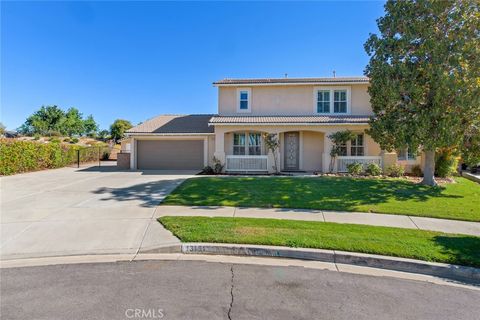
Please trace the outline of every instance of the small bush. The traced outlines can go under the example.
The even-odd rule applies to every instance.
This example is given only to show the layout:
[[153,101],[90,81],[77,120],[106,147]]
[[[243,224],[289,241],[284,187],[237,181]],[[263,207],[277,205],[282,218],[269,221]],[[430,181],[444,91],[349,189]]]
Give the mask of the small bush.
[[382,168],[376,163],[369,163],[366,168],[365,173],[366,171],[367,175],[374,176],[378,176],[382,174]]
[[58,138],[51,138],[48,140],[52,143],[59,143],[62,141]]
[[60,137],[63,135],[58,131],[52,130],[48,132],[47,135],[51,137]]
[[105,161],[110,159],[110,152],[109,150],[105,150],[102,152],[101,159],[101,160],[105,160]]
[[416,176],[417,177],[422,177],[423,175],[422,169],[421,169],[420,165],[414,165],[411,170],[412,175]]
[[39,140],[41,136],[38,134],[36,134],[32,137],[34,137],[34,140]]
[[361,163],[355,162],[354,163],[348,164],[347,167],[348,173],[354,175],[358,175],[363,171],[363,167]]
[[394,177],[401,177],[404,175],[405,171],[403,166],[397,164],[393,164],[386,168],[385,173],[387,176]]
[[211,175],[215,174],[214,169],[210,166],[206,166],[201,170],[203,171],[199,174],[206,175]]
[[63,139],[63,141],[68,143],[68,141],[69,143],[71,139],[68,137],[67,137]]
[[71,139],[70,143],[75,144],[79,142],[79,139],[76,137],[75,137]]
[[458,158],[454,155],[452,151],[446,150],[447,151],[442,151],[436,154],[435,169],[435,176],[442,177],[447,177],[451,176],[456,173],[458,164]]
[[213,157],[213,162],[214,164],[213,169],[215,174],[219,174],[222,173],[224,166],[221,162],[220,160],[215,157]]

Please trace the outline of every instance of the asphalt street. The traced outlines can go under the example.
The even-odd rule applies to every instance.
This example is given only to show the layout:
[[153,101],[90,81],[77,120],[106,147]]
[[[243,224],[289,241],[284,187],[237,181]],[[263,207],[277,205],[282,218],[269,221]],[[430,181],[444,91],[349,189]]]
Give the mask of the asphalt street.
[[1,269],[1,319],[8,319],[436,319],[477,319],[480,314],[480,291],[465,288],[387,277],[378,277],[296,267],[265,266],[195,261],[136,261],[130,262],[62,265]]

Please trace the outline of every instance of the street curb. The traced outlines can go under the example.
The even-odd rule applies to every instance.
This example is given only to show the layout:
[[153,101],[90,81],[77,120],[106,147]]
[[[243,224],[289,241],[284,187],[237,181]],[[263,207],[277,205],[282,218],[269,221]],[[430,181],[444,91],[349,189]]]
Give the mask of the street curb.
[[276,246],[253,245],[231,244],[207,243],[182,243],[182,252],[186,254],[209,254],[228,255],[251,256],[261,256],[276,257],[318,261],[352,265],[412,273],[415,273],[471,282],[480,283],[480,269],[471,267],[440,263],[435,263],[418,260],[377,255],[349,252],[329,250],[295,248]]

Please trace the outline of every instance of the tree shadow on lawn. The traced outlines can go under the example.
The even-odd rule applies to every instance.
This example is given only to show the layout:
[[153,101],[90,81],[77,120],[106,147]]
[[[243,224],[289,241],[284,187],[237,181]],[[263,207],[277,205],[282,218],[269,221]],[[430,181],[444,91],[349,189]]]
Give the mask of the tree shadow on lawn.
[[[438,236],[434,237],[435,244],[441,246],[441,250],[444,254],[452,256],[453,261],[452,264],[462,265],[471,267],[480,268],[480,237],[469,236],[465,235],[454,235],[450,236]],[[476,285],[480,286],[480,280],[473,279],[472,275],[472,282],[476,283]],[[457,268],[452,266],[452,270],[453,269]]]
[[189,204],[250,206],[257,207],[290,207],[301,208],[343,210],[350,211],[360,205],[373,205],[387,202],[391,200],[401,201],[412,200],[420,202],[424,202],[432,198],[462,198],[464,196],[444,194],[445,187],[431,187],[415,184],[411,182],[398,180],[361,179],[329,177],[315,178],[290,178],[277,177],[273,178],[209,178],[207,185],[201,181],[191,181],[180,194],[175,194],[172,198]]
[[109,187],[102,187],[91,192],[95,194],[103,194],[106,196],[100,200],[107,201],[111,200],[123,202],[129,201],[133,203],[138,202],[141,207],[157,207],[163,199],[185,179],[172,179],[170,180],[162,180],[149,182],[126,187],[111,188]]

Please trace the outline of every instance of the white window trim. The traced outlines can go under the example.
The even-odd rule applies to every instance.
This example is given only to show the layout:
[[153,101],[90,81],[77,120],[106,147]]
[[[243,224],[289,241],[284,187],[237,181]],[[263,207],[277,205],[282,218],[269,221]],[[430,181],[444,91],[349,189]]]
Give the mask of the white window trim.
[[236,156],[256,156],[258,155],[250,155],[250,150],[248,149],[252,146],[256,146],[255,147],[258,145],[252,145],[250,144],[249,135],[252,134],[260,134],[260,146],[259,144],[261,154],[259,156],[263,156],[267,155],[268,152],[266,152],[264,143],[263,138],[261,134],[261,132],[255,131],[237,131],[232,133],[232,143],[231,154],[234,155],[234,148],[236,146],[242,147],[240,146],[242,145],[235,145],[234,143],[234,135],[237,134],[244,134],[245,136],[245,146],[244,144],[245,150],[245,154],[243,155],[235,155]]
[[[313,112],[314,114],[323,115],[346,115],[351,114],[351,87],[349,86],[327,86],[329,87],[321,86],[317,86],[319,87],[314,87],[313,94]],[[347,99],[347,108],[346,113],[335,113],[334,110],[334,91],[336,91],[337,90],[344,90],[346,91]],[[317,112],[317,95],[318,91],[330,91],[330,112],[326,113],[321,113]]]
[[[237,107],[237,113],[251,113],[252,98],[252,94],[250,93],[252,92],[251,88],[237,88],[237,95],[236,99]],[[246,91],[248,94],[248,109],[240,109],[240,92],[243,92],[241,91]]]

